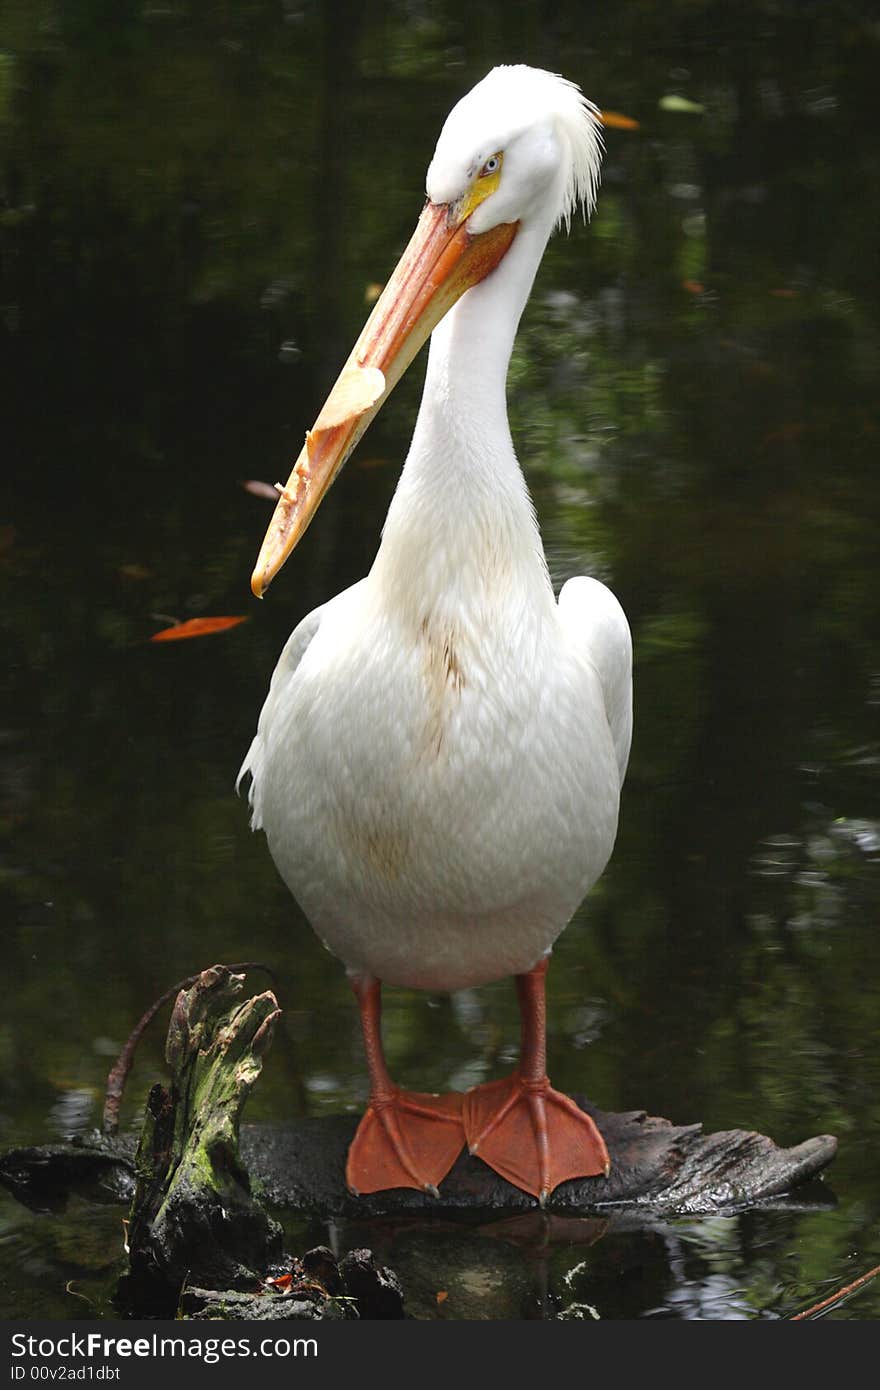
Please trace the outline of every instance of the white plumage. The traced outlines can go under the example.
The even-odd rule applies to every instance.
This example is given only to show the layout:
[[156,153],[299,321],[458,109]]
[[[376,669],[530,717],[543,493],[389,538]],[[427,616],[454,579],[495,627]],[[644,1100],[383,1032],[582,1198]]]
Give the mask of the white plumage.
[[495,68],[448,116],[427,176],[428,200],[454,209],[500,154],[501,178],[468,215],[474,237],[502,223],[518,223],[515,238],[495,269],[466,292],[433,332],[422,403],[409,453],[387,518],[376,560],[367,577],[302,619],[282,652],[242,774],[251,773],[252,825],[265,831],[276,865],[320,937],[355,976],[435,990],[452,990],[530,971],[544,957],[605,865],[613,847],[631,730],[631,646],[626,618],[610,591],[592,578],[574,578],[554,597],[533,508],[510,440],[504,385],[514,336],[548,237],[577,204],[593,204],[601,145],[595,112],[573,85],[553,75],[522,67]]

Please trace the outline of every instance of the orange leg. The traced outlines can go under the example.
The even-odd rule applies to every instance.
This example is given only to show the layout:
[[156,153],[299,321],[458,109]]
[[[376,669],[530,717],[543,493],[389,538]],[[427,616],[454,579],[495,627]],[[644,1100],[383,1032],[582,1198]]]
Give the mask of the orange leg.
[[526,974],[516,977],[522,1024],[520,1067],[511,1077],[477,1086],[464,1096],[463,1119],[469,1150],[514,1185],[537,1197],[543,1206],[553,1189],[565,1180],[610,1173],[610,1161],[605,1143],[593,1120],[568,1097],[552,1088],[546,1073],[546,1021],[545,980],[548,964],[546,958]]
[[372,976],[351,976],[352,985],[358,1002],[370,1081],[370,1103],[349,1148],[345,1179],[351,1192],[361,1194],[407,1186],[438,1195],[437,1188],[452,1166],[465,1143],[461,1117],[462,1097],[456,1094],[436,1095],[403,1091],[393,1083],[387,1069],[381,1039],[381,984]]

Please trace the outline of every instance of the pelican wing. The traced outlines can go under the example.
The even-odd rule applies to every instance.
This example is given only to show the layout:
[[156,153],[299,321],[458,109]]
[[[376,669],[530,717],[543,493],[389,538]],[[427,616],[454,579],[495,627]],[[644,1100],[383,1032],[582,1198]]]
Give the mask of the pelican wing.
[[632,732],[632,644],[629,626],[620,603],[606,586],[591,577],[575,577],[564,585],[559,596],[560,618],[573,643],[585,654],[599,675],[604,699],[605,710],[615,749],[622,786],[628,762]]
[[251,775],[248,797],[252,811],[251,826],[254,831],[262,828],[260,785],[266,751],[266,738],[278,711],[284,707],[288,693],[305,654],[319,630],[323,618],[333,606],[349,599],[351,595],[364,581],[358,583],[307,614],[295,628],[284,647],[272,677],[269,690],[259,718],[257,730],[236,779],[236,790],[239,791],[246,776]]

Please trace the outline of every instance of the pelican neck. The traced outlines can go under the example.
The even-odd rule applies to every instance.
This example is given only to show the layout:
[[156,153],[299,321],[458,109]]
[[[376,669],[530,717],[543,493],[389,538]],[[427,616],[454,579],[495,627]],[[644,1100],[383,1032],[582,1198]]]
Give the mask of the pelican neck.
[[[487,585],[500,573],[534,594],[540,605],[553,595],[533,507],[511,440],[506,403],[506,377],[517,328],[549,235],[549,228],[521,226],[507,256],[490,276],[467,292],[432,334],[421,405],[411,445],[387,518],[374,570],[377,578],[399,584],[404,573],[428,606],[453,594],[456,602],[485,602]],[[488,558],[503,553],[503,567]]]

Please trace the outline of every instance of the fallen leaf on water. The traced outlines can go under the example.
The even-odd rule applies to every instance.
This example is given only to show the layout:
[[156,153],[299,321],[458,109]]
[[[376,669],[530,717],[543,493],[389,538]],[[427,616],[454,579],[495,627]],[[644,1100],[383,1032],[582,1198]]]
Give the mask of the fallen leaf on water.
[[798,297],[798,291],[790,288],[775,288],[770,290],[770,294],[774,297],[786,299],[793,299]]
[[247,616],[229,616],[225,617],[215,617],[195,618],[175,624],[154,634],[149,640],[155,642],[182,640],[219,632],[230,628],[247,621]]
[[448,1292],[444,1290],[441,1290],[436,1293],[436,1300],[439,1305],[448,1299]]
[[702,282],[689,279],[682,280],[682,288],[692,295],[700,295],[704,293],[705,287]]
[[121,577],[132,580],[141,581],[149,579],[153,577],[153,571],[141,564],[134,562],[121,565],[118,570]]
[[276,502],[278,498],[278,491],[276,487],[264,481],[251,479],[242,481],[242,486],[245,491],[259,498]]
[[619,112],[602,110],[599,114],[601,122],[605,127],[623,130],[636,130],[640,128],[640,122]]
[[705,110],[704,105],[675,94],[669,94],[662,97],[658,103],[659,109],[669,112],[693,114],[702,114]]

